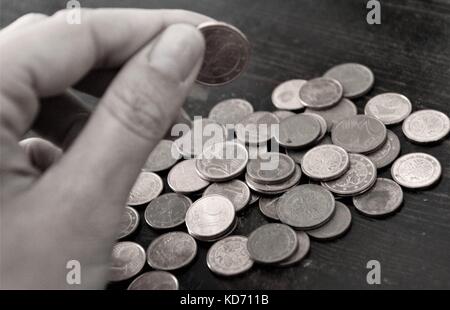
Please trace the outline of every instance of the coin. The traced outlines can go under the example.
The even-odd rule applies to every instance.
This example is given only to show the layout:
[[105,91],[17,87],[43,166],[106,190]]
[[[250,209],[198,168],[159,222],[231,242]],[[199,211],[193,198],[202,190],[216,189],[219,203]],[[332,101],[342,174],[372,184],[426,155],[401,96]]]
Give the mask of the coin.
[[363,214],[372,217],[382,216],[393,213],[395,211],[401,206],[403,199],[403,192],[400,186],[395,182],[389,179],[383,178],[378,178],[374,186],[368,191],[361,195],[353,197],[353,203],[357,210]]
[[335,207],[335,201],[333,195],[326,189],[318,185],[308,184],[304,184],[295,187],[283,194],[278,201],[277,206],[277,212],[281,222],[300,230],[312,229],[321,225],[328,221],[334,213]]
[[247,237],[241,236],[229,236],[213,244],[207,254],[207,265],[211,271],[219,275],[226,276],[234,276],[248,271],[253,265],[253,260],[251,259],[247,249]]
[[243,182],[239,180],[235,179],[227,182],[221,183],[213,183],[204,191],[203,196],[215,194],[221,195],[229,199],[233,203],[236,212],[240,211],[246,206],[247,206],[250,200],[250,190],[247,185]]
[[174,192],[183,193],[192,193],[197,192],[203,189],[210,184],[209,182],[201,178],[198,174],[196,170],[196,159],[191,159],[182,161],[177,164],[170,170],[168,175],[167,180],[169,186]]
[[276,87],[272,93],[272,102],[276,108],[284,110],[296,110],[300,109],[304,107],[298,95],[300,90],[301,86],[307,82],[305,80],[297,79],[286,81]]
[[320,129],[320,133],[316,141],[320,141],[327,133],[327,123],[325,119],[321,116],[317,114],[305,112],[304,111],[303,115],[308,115],[313,117],[319,122],[321,130]]
[[315,239],[324,240],[329,240],[337,238],[343,235],[349,228],[351,224],[352,217],[349,208],[341,202],[336,201],[335,210],[333,215],[330,220],[323,225],[315,229],[306,231],[308,235]]
[[176,227],[184,223],[186,212],[193,202],[189,198],[181,194],[175,193],[169,193],[162,195],[152,201],[146,208],[144,215],[146,221],[149,226],[155,229],[167,229]]
[[372,98],[368,101],[365,107],[365,114],[376,118],[383,122],[386,125],[390,125],[399,123],[405,119],[411,113],[412,107],[411,103],[409,99],[403,95],[396,93],[383,93]]
[[300,262],[308,253],[310,249],[310,241],[308,236],[305,232],[301,231],[296,231],[298,243],[297,249],[296,250],[291,256],[284,260],[279,263],[278,266],[283,267],[285,267],[293,265]]
[[391,171],[391,175],[396,182],[402,186],[413,189],[425,188],[430,186],[439,180],[442,172],[441,164],[439,162],[435,157],[425,153],[410,153],[405,155],[404,155],[397,159],[392,166]]
[[263,143],[271,139],[273,127],[279,125],[279,120],[273,113],[260,111],[259,112],[255,112],[249,115],[240,122],[235,128],[236,136],[238,140],[244,143],[252,144],[256,144]]
[[139,224],[139,215],[136,210],[130,207],[126,206],[123,214],[121,219],[119,233],[117,238],[120,239],[124,238],[128,236],[134,232],[137,228]]
[[176,231],[178,232],[170,232],[162,235],[152,241],[147,250],[147,262],[152,268],[160,270],[175,270],[184,267],[193,261],[197,253],[197,245],[195,240],[187,233]]
[[245,180],[250,189],[262,194],[266,194],[270,195],[279,194],[284,192],[290,188],[296,185],[300,181],[301,175],[301,169],[297,164],[294,173],[289,179],[283,182],[275,184],[265,184],[257,183],[251,180],[248,176],[248,174],[245,175]]
[[[286,149],[286,154],[292,158],[297,164],[301,164],[303,157],[309,150],[310,149],[298,149],[300,150],[294,149]],[[329,136],[325,136],[317,145],[321,145],[332,144],[331,138]]]
[[170,273],[165,271],[151,271],[143,274],[138,277],[128,286],[128,290],[179,290],[179,285],[178,281],[176,277]]
[[197,82],[210,86],[222,85],[230,82],[237,78],[245,69],[249,61],[250,55],[250,45],[245,35],[239,30],[233,26],[222,22],[213,21],[200,24],[198,28],[204,36],[206,45],[203,63],[197,78]]
[[201,198],[194,202],[187,212],[186,217],[186,225],[190,234],[196,238],[198,237],[212,239],[226,232],[232,225],[235,219],[235,209],[231,201],[226,197],[219,195],[209,195]]
[[237,98],[234,98],[221,101],[212,108],[209,113],[209,119],[213,120],[220,124],[224,125],[232,124],[234,125],[238,123],[244,118],[254,112],[253,106],[246,100]]
[[224,127],[218,123],[212,120],[205,118],[198,118],[193,121],[191,130],[175,141],[175,145],[176,145],[181,155],[187,159],[191,158],[195,158],[201,154],[203,150],[214,144],[226,141],[226,132]]
[[386,140],[387,132],[385,125],[379,119],[364,115],[357,115],[343,120],[334,126],[331,133],[333,144],[340,146],[348,152],[355,153],[361,153],[363,154],[372,152],[381,147]]
[[295,115],[295,113],[291,111],[283,110],[277,110],[272,113],[280,120],[280,121],[288,117]]
[[385,143],[377,151],[370,153],[366,155],[375,165],[379,169],[383,168],[390,164],[396,159],[400,152],[400,142],[396,134],[389,130],[387,130],[387,138]]
[[251,258],[258,263],[271,264],[277,263],[291,256],[297,248],[298,244],[297,236],[294,230],[287,225],[275,223],[272,223],[261,226],[252,232],[248,237],[247,248]]
[[221,234],[214,237],[206,237],[196,236],[196,239],[201,241],[210,242],[215,242],[227,237],[233,233],[236,229],[238,225],[238,221],[236,216],[231,226],[226,231]]
[[372,161],[363,155],[349,153],[350,163],[350,167],[345,174],[337,179],[320,183],[325,187],[325,188],[336,194],[343,196],[349,196],[361,193],[372,187],[376,180],[377,174],[376,167]]
[[128,199],[127,204],[131,206],[136,206],[144,204],[149,202],[153,199],[159,196],[163,189],[163,182],[161,178],[157,174],[150,172],[141,172],[138,177],[129,195]]
[[177,161],[181,159],[181,155],[178,151],[177,147],[172,141],[168,140],[161,140],[153,150],[149,156],[143,168],[143,171],[153,172],[157,172],[166,170],[170,168],[175,165]]
[[368,92],[372,88],[374,84],[374,76],[371,70],[367,67],[363,65],[355,63],[345,63],[333,67],[324,74],[324,76],[338,80],[342,84],[344,92],[344,97],[350,98],[354,98],[362,96]]
[[265,184],[274,184],[282,182],[290,178],[294,173],[296,164],[290,157],[284,154],[280,153],[272,152],[267,153],[258,157],[258,158],[249,160],[247,166],[247,174],[250,179],[255,182]]
[[248,153],[246,149],[243,145],[229,141],[215,144],[205,149],[200,157],[196,161],[196,168],[198,173],[203,179],[214,182],[225,181],[232,179],[240,174],[244,171],[248,161]]
[[109,270],[109,281],[120,281],[128,279],[134,276],[139,273],[145,264],[145,252],[143,248],[139,244],[132,242],[127,241],[123,241],[115,244],[112,250],[112,255],[111,264]]
[[317,146],[308,151],[303,157],[301,165],[302,171],[309,177],[315,180],[319,180],[324,181],[334,179],[339,177],[349,169],[350,163],[348,153],[341,147],[334,145],[320,145],[322,146]]
[[315,109],[323,109],[328,108],[338,103],[342,97],[343,93],[343,89],[341,84],[337,80],[329,78],[319,77],[308,81],[300,87],[299,93],[300,99],[303,105],[310,108]]
[[344,119],[353,116],[357,115],[357,109],[354,103],[348,99],[342,98],[336,105],[324,110],[317,110],[309,108],[305,108],[305,113],[311,113],[319,115],[323,117],[327,123],[327,131],[331,131],[332,127]]
[[262,214],[267,217],[273,220],[279,221],[279,218],[277,212],[277,202],[279,198],[279,196],[275,197],[261,197],[259,201],[259,208]]
[[319,122],[316,118],[311,115],[299,114],[292,116],[285,119],[280,122],[278,135],[275,136],[276,141],[282,146],[286,148],[301,148],[305,147],[309,145],[318,139],[321,134],[321,126]]
[[430,143],[439,141],[448,135],[450,128],[450,122],[448,116],[441,112],[434,110],[429,109],[425,110],[421,110],[413,113],[404,121],[402,128],[404,135],[411,141],[419,143]]

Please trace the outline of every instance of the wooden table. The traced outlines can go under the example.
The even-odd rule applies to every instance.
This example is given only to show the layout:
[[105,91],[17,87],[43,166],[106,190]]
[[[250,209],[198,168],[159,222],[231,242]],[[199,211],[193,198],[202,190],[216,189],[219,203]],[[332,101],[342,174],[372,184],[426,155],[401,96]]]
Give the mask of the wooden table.
[[[368,25],[366,21],[366,0],[285,0],[281,1],[249,0],[231,1],[227,0],[93,1],[81,0],[81,4],[87,7],[118,6],[156,8],[182,8],[197,11],[236,25],[247,35],[253,47],[251,63],[246,73],[234,83],[218,88],[200,88],[187,100],[186,107],[189,114],[206,116],[213,105],[220,100],[232,97],[242,97],[250,101],[257,110],[274,110],[270,97],[275,86],[283,81],[294,78],[308,79],[319,76],[333,65],[345,62],[357,62],[370,66],[376,77],[375,87],[369,94],[355,101],[360,113],[368,99],[382,92],[399,92],[411,99],[414,110],[429,108],[449,113],[450,97],[450,2],[444,0],[426,1],[413,0],[381,1],[381,25]],[[443,177],[434,188],[423,191],[405,191],[404,205],[398,213],[386,219],[376,220],[363,217],[352,208],[353,223],[350,231],[339,240],[325,243],[313,242],[309,256],[297,266],[284,269],[255,266],[249,273],[236,278],[222,278],[214,276],[207,268],[205,260],[208,244],[199,244],[199,253],[191,267],[175,272],[183,289],[363,289],[450,288],[450,214],[449,191],[450,182],[449,139],[433,147],[414,145],[406,140],[399,125],[391,128],[401,139],[402,154],[419,151],[433,154],[443,165]],[[66,1],[10,1],[2,1],[1,14],[1,26],[5,25],[26,12],[41,12],[49,14],[65,6]],[[257,227],[267,222],[260,213],[257,206],[253,205],[240,214],[237,234],[247,235]],[[368,285],[366,281],[367,270],[366,265],[369,260],[378,260],[381,264],[381,285]],[[146,247],[158,234],[142,222],[135,237],[129,238]],[[127,281],[109,286],[109,288],[123,288],[129,285]],[[379,172],[382,177],[390,177],[389,168]],[[143,207],[138,211],[143,215]]]

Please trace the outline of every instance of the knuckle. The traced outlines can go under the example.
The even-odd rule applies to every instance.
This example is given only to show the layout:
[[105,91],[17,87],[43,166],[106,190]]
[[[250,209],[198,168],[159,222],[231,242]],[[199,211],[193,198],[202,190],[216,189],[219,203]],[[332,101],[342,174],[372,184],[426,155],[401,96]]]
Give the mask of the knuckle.
[[48,18],[48,16],[44,14],[40,13],[36,13],[32,12],[33,13],[28,13],[19,18],[18,21],[29,23],[37,22],[42,20]]
[[153,76],[150,84],[148,78],[141,79],[141,82],[131,81],[127,80],[120,83],[120,87],[111,87],[106,98],[105,105],[112,115],[127,128],[136,134],[146,139],[160,139],[164,134],[170,125],[173,118],[181,103],[183,96],[180,95],[180,86],[160,76],[157,81]]

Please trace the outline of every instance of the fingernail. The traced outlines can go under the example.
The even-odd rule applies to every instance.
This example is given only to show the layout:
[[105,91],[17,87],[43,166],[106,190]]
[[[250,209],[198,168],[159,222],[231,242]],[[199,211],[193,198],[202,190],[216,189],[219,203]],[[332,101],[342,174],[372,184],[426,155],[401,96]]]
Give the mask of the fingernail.
[[150,63],[153,68],[174,79],[182,81],[186,80],[199,60],[203,56],[205,45],[202,35],[194,26],[183,24],[169,26],[161,35],[161,36],[150,53]]

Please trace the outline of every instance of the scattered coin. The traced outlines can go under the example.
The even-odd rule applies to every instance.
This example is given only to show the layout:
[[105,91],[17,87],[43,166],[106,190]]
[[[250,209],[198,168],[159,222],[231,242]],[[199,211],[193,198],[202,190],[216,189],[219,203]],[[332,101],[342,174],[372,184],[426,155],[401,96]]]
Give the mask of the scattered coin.
[[197,78],[197,82],[210,86],[216,86],[228,83],[236,79],[245,69],[249,61],[250,53],[250,45],[245,35],[239,30],[233,26],[222,22],[213,21],[215,22],[206,22],[199,25],[198,28],[204,36],[206,45],[203,63]]
[[169,186],[174,192],[183,193],[192,193],[197,192],[203,189],[209,185],[209,182],[201,178],[198,174],[196,170],[196,159],[191,159],[182,161],[175,165],[170,171],[168,175],[167,180]]
[[143,274],[138,277],[129,285],[128,290],[179,290],[179,285],[178,281],[176,277],[170,273],[165,271],[151,271]]
[[241,120],[254,112],[253,106],[246,100],[237,98],[224,100],[215,105],[210,111],[209,115],[209,119],[213,120],[220,124],[225,126],[230,124],[234,125],[239,123]]
[[314,117],[319,122],[321,130],[319,135],[316,141],[320,141],[327,133],[327,123],[325,119],[321,116],[319,114],[304,112],[303,115],[308,115]]
[[128,279],[134,276],[140,272],[145,264],[145,252],[143,248],[138,244],[133,242],[126,241],[122,242],[119,242],[114,245],[112,252],[112,261],[111,265],[109,269],[109,281],[120,281]]
[[394,161],[400,153],[400,142],[396,134],[389,130],[387,130],[387,137],[386,141],[381,148],[374,152],[370,153],[366,155],[375,165],[379,169],[386,167]]
[[149,156],[143,168],[143,171],[153,172],[157,172],[166,170],[170,168],[177,163],[177,161],[181,159],[181,155],[178,150],[174,142],[167,140],[161,140],[154,149]]
[[121,219],[119,233],[117,238],[120,239],[124,238],[132,234],[137,228],[139,224],[139,215],[136,210],[130,207],[126,206],[123,215]]
[[382,216],[393,213],[395,211],[400,207],[403,201],[403,192],[400,186],[395,182],[389,179],[383,178],[378,178],[374,186],[368,191],[361,195],[353,197],[353,203],[357,210],[361,212],[361,213],[370,217],[375,217]]
[[336,104],[341,100],[343,93],[343,89],[341,84],[337,80],[329,78],[319,77],[308,81],[302,85],[299,91],[300,100],[304,106],[314,109],[323,109],[328,108]]
[[247,249],[247,237],[241,236],[229,236],[213,244],[207,254],[207,265],[211,271],[219,275],[226,276],[234,276],[248,271],[253,265],[253,260],[251,259]]
[[197,245],[195,239],[186,233],[177,231],[178,232],[170,232],[157,237],[149,246],[147,250],[147,263],[153,268],[159,270],[175,270],[184,267],[193,261],[197,253]]
[[383,122],[386,125],[390,125],[399,123],[405,119],[411,113],[412,107],[411,103],[409,99],[403,95],[396,93],[383,93],[372,98],[368,101],[365,107],[365,114],[376,118]]
[[155,198],[159,196],[163,189],[163,182],[160,176],[154,173],[150,172],[141,172],[138,177],[129,195],[128,199],[127,204],[131,206],[136,206],[144,204],[149,202]]
[[297,236],[294,230],[288,226],[283,224],[273,223],[261,226],[252,232],[248,238],[247,247],[251,258],[258,263],[271,264],[280,262],[291,256],[297,248],[298,244]]
[[239,180],[235,179],[227,182],[221,183],[213,183],[204,191],[203,196],[213,195],[214,194],[221,195],[229,199],[233,204],[237,213],[249,204],[251,194],[250,190],[247,185],[243,182]]
[[222,142],[226,141],[226,135],[225,128],[218,123],[212,120],[204,118],[198,118],[193,121],[192,125],[192,129],[190,130],[180,138],[174,141],[176,146],[177,146],[178,150],[183,157],[187,159],[191,158],[195,158],[202,154],[203,150],[212,145]]
[[244,171],[248,161],[248,152],[244,146],[235,142],[229,141],[215,144],[205,149],[200,157],[196,161],[196,168],[198,173],[203,179],[214,182],[226,181],[232,179],[240,174]]
[[322,226],[312,230],[308,230],[307,233],[310,236],[315,239],[324,240],[329,240],[337,238],[343,235],[350,227],[352,218],[350,210],[347,206],[340,202],[336,201],[335,211],[331,219]]
[[450,122],[448,116],[441,112],[434,110],[429,109],[425,110],[421,110],[413,113],[404,121],[402,128],[404,135],[411,141],[419,143],[430,143],[439,141],[448,135],[450,128]]
[[277,211],[277,202],[279,198],[279,196],[275,196],[277,197],[261,197],[259,201],[259,208],[262,214],[267,217],[273,220],[279,221],[279,219]]
[[281,267],[286,267],[299,263],[308,253],[310,249],[310,241],[308,236],[305,232],[301,231],[296,231],[298,243],[297,249],[296,250],[291,256],[284,260],[277,264]]
[[[286,154],[292,158],[297,164],[301,164],[303,157],[309,149],[298,149],[300,150],[294,149],[286,149]],[[323,145],[332,144],[331,138],[329,136],[325,136],[317,145]]]
[[375,151],[382,146],[386,140],[387,132],[385,125],[379,119],[364,115],[357,115],[343,120],[334,126],[331,133],[333,144],[340,146],[348,152],[366,154]]
[[442,172],[441,164],[439,162],[435,157],[425,153],[410,153],[405,155],[404,155],[397,159],[392,166],[391,171],[391,175],[396,182],[402,186],[413,189],[425,188],[430,186],[439,180]]
[[327,109],[319,110],[308,108],[305,109],[305,113],[311,113],[316,114],[322,116],[326,120],[327,124],[327,131],[331,131],[332,127],[344,119],[357,115],[357,109],[354,103],[346,98],[342,98],[336,105],[331,107]]
[[193,202],[189,198],[181,194],[175,193],[169,193],[162,195],[152,201],[146,208],[144,215],[146,221],[149,226],[155,229],[168,229],[176,227],[184,223],[186,212]]
[[220,240],[231,235],[236,229],[238,225],[238,221],[236,216],[235,219],[229,229],[227,229],[224,233],[213,238],[207,237],[207,238],[199,236],[196,237],[197,240],[208,242],[215,242]]
[[299,114],[292,116],[285,119],[280,122],[278,135],[275,136],[276,141],[282,146],[286,148],[302,148],[310,145],[318,139],[322,132],[320,123],[316,118],[311,115]]
[[324,76],[338,80],[342,84],[343,88],[343,93],[344,97],[350,98],[354,98],[362,96],[368,92],[373,87],[375,78],[371,70],[367,67],[363,65],[354,63],[345,63],[333,67],[324,74]]
[[261,112],[255,112],[249,115],[245,118],[238,124],[237,124],[235,129],[237,138],[240,142],[251,144],[257,144],[266,142],[271,139],[273,126],[279,125],[279,119],[273,114],[269,112]]
[[283,110],[296,110],[300,109],[304,107],[299,97],[299,92],[302,85],[306,83],[306,80],[297,79],[293,79],[295,80],[290,80],[282,83],[275,88],[272,94],[272,102],[276,108]]
[[334,145],[320,145],[322,146],[317,146],[308,151],[303,157],[301,165],[302,171],[309,177],[315,180],[319,180],[324,181],[338,178],[346,172],[350,168],[350,163],[348,153],[341,147]]
[[245,175],[245,180],[250,189],[262,194],[273,195],[282,193],[294,186],[297,185],[300,180],[301,176],[301,171],[300,166],[296,165],[294,173],[291,178],[287,180],[280,183],[274,184],[263,184],[252,181],[248,176],[248,174]]
[[282,182],[288,180],[294,173],[296,165],[294,161],[288,156],[284,154],[275,152],[269,152],[257,158],[249,160],[247,167],[247,172],[248,178],[255,182],[263,184],[274,184]]
[[219,237],[228,231],[234,222],[235,220],[235,209],[231,201],[226,197],[218,195],[209,195],[201,198],[194,202],[187,212],[186,217],[186,225],[190,234],[196,238],[200,237],[202,239],[213,239]]
[[295,115],[295,113],[291,111],[283,110],[277,110],[272,113],[280,120],[280,121],[291,116]]
[[350,196],[362,193],[372,187],[376,180],[377,174],[376,167],[372,161],[363,155],[349,153],[350,163],[350,167],[345,174],[337,179],[320,183],[326,188],[337,195],[344,196]]
[[281,222],[300,230],[311,229],[315,228],[323,224],[329,220],[333,214],[335,209],[335,201],[333,195],[326,189],[318,185],[308,184],[302,184],[291,189],[281,196],[277,203],[277,212]]

